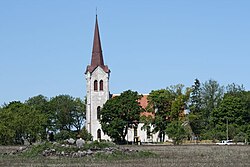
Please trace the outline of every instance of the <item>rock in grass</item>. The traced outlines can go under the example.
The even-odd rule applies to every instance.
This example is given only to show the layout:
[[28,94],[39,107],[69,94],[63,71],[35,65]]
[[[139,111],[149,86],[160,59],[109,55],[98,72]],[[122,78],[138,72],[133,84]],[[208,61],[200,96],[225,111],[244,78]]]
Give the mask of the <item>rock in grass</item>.
[[86,143],[85,142],[82,138],[78,139],[77,138],[76,143],[77,147],[79,148],[84,147],[82,146]]
[[75,141],[73,138],[71,138],[67,140],[68,143],[72,145],[76,142]]

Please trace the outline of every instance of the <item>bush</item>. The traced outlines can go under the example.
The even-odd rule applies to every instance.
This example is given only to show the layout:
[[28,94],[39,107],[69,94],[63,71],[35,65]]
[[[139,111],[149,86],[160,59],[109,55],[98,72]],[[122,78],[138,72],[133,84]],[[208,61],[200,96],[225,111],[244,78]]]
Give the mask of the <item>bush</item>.
[[235,136],[233,140],[236,142],[243,142],[247,139],[247,135],[245,133],[241,132],[239,133]]
[[79,132],[81,133],[79,134],[82,139],[86,141],[91,141],[93,137],[92,136],[89,132],[88,134],[88,130],[87,132],[86,128],[81,128],[83,129]]
[[179,121],[172,121],[171,123],[167,125],[166,132],[171,139],[173,140],[174,144],[174,145],[178,145],[182,143],[183,139],[185,139],[187,136],[187,134],[183,126],[182,127],[182,123]]
[[35,157],[41,155],[43,151],[47,149],[47,148],[51,148],[53,144],[49,142],[47,142],[40,144],[36,145],[32,145],[31,148],[30,147],[27,151],[23,152],[23,156],[30,157]]
[[116,147],[116,145],[114,143],[110,142],[102,142],[94,141],[94,142],[87,144],[84,145],[84,149],[87,149],[85,150],[90,149],[101,149],[109,147]]
[[71,138],[75,139],[76,138],[76,134],[73,132],[65,130],[61,130],[59,133],[55,134],[55,140],[57,141],[61,141]]

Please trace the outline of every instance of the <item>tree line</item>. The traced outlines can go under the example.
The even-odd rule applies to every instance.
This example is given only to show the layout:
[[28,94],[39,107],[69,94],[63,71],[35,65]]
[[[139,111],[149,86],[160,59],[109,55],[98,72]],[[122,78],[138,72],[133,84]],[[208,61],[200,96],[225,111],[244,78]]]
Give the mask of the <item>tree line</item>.
[[[166,134],[173,140],[175,144],[180,144],[183,139],[198,140],[218,140],[227,139],[227,134],[230,139],[237,141],[250,141],[250,92],[245,90],[243,86],[232,84],[225,86],[220,86],[218,82],[214,80],[209,80],[203,83],[202,83],[196,78],[194,84],[190,87],[185,88],[184,85],[180,84],[157,90],[152,90],[147,97],[148,105],[145,109],[141,107],[139,101],[142,96],[138,92],[129,90],[124,92],[120,95],[107,101],[104,105],[101,111],[102,116],[100,120],[103,131],[110,136],[114,141],[121,142],[125,142],[128,128],[131,127],[137,127],[139,122],[144,123],[143,128],[149,133],[158,133],[159,135],[160,141],[164,141]],[[149,112],[154,113],[150,116],[140,116],[140,112]],[[154,127],[151,131],[149,127]]]
[[48,140],[48,133],[51,140],[61,140],[78,135],[82,135],[82,137],[89,138],[91,137],[86,131],[83,127],[86,111],[85,102],[79,98],[74,98],[68,95],[61,95],[54,97],[50,98],[50,99],[42,95],[38,95],[30,98],[23,103],[19,101],[13,101],[8,104],[4,104],[0,109],[0,144],[4,145],[21,144],[25,141],[32,143],[38,140]]
[[[139,123],[144,123],[143,129],[146,129],[148,135],[158,132],[160,141],[164,141],[167,134],[174,142],[174,144],[180,144],[183,139],[216,140],[226,139],[228,137],[237,141],[250,141],[250,91],[246,91],[243,86],[232,84],[225,86],[220,86],[218,82],[214,80],[209,80],[203,83],[196,79],[193,85],[189,87],[185,87],[181,84],[170,86],[164,89],[152,90],[147,97],[148,105],[146,108],[142,108],[139,102],[142,96],[138,92],[129,90],[125,91],[119,96],[114,97],[110,99],[105,103],[100,112],[100,122],[104,133],[110,136],[116,143],[121,143],[126,141],[127,129],[137,127]],[[30,98],[24,102],[16,101],[11,102],[0,107],[0,145],[22,144],[24,140],[31,143],[40,140],[57,140],[62,140],[79,136],[86,140],[91,140],[91,136],[84,127],[84,122],[86,118],[86,101],[66,95],[60,95],[50,98],[41,95]],[[146,116],[142,112],[153,113]]]

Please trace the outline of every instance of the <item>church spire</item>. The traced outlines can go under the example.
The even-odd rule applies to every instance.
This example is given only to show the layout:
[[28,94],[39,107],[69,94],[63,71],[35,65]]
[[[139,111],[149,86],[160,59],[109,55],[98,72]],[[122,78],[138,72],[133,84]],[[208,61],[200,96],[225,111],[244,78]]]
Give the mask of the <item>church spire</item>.
[[91,65],[88,66],[86,72],[87,74],[87,71],[92,72],[94,71],[96,67],[100,66],[104,71],[108,73],[109,72],[111,71],[108,68],[108,66],[104,65],[104,63],[102,51],[100,36],[99,31],[97,15],[96,16],[96,20],[95,25],[94,36],[92,52]]
[[93,46],[92,53],[91,66],[104,66],[104,64],[102,52],[100,37],[98,23],[97,14],[96,17],[96,21],[95,26],[94,37]]

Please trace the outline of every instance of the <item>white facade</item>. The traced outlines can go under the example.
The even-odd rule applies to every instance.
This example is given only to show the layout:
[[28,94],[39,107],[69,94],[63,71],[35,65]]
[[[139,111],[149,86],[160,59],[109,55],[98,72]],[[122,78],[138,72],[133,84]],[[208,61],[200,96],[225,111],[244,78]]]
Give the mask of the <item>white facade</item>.
[[[128,133],[126,137],[126,140],[129,142],[135,142],[135,141],[137,137],[139,141],[144,143],[159,142],[160,142],[160,140],[158,136],[159,133],[155,133],[155,134],[147,132],[147,130],[142,128],[144,125],[143,123],[139,123],[137,128],[130,128],[128,129]],[[165,139],[165,141],[169,141],[170,140],[166,134]],[[151,125],[149,131],[152,132],[153,128]],[[134,135],[138,134],[137,135],[137,136]]]
[[[91,135],[93,136],[93,140],[103,139],[107,140],[111,140],[110,139],[107,135],[104,135],[103,131],[102,131],[98,116],[98,113],[103,106],[103,105],[109,98],[109,73],[107,73],[99,66],[91,73],[89,71],[86,73],[87,89],[87,100],[86,121],[86,128]],[[95,91],[95,82],[97,82],[97,88]],[[103,89],[101,91],[101,82],[102,84]]]

